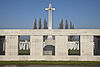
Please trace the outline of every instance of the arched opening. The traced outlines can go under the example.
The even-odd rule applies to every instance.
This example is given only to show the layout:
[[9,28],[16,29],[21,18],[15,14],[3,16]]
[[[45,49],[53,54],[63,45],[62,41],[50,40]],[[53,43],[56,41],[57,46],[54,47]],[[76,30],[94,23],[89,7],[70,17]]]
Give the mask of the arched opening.
[[18,55],[30,55],[30,35],[19,35],[18,38]]
[[43,55],[55,55],[55,46],[51,45],[46,45],[43,49]]
[[69,35],[68,38],[68,55],[80,55],[80,35]]

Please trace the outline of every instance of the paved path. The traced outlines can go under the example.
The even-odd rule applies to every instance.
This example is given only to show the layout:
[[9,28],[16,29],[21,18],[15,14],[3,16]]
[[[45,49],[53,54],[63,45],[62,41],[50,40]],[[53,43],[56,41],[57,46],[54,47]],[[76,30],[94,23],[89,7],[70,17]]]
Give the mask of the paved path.
[[74,66],[62,65],[0,65],[0,67],[100,67],[100,66]]

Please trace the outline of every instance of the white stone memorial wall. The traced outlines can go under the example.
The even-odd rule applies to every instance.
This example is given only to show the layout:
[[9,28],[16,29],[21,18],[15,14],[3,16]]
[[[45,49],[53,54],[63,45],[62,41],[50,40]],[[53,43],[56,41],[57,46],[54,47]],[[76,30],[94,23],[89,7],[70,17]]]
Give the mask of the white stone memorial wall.
[[30,53],[31,57],[35,58],[39,57],[40,59],[42,55],[43,57],[43,46],[42,48],[43,40],[43,36],[30,36],[31,40],[30,38],[31,42]]
[[81,56],[93,56],[93,52],[94,54],[93,49],[94,49],[93,46],[94,42],[93,44],[93,36],[91,35],[82,35],[84,36],[80,36],[81,43],[80,44]]
[[63,58],[64,57],[68,56],[68,37],[66,36],[55,36],[55,56]]
[[[21,60],[19,61],[26,60],[33,60],[31,61],[38,60],[53,61],[60,61],[58,60],[63,61],[100,61],[100,55],[97,56],[96,54],[96,56],[92,53],[94,53],[93,48],[93,36],[100,36],[100,29],[82,29],[66,30],[41,30],[43,29],[39,30],[19,30],[21,29],[16,30],[18,29],[14,30],[15,29],[11,30],[10,29],[8,30],[2,29],[4,30],[0,30],[0,36],[3,36],[1,35],[5,36],[5,43],[6,41],[5,50],[5,55],[0,55],[0,61],[14,61]],[[55,35],[55,56],[43,56],[43,35]],[[68,35],[79,35],[80,37],[80,55],[76,56],[77,55],[69,56],[68,53]],[[18,55],[18,35],[30,35],[30,55]]]
[[18,56],[18,36],[13,35],[13,37],[11,34],[10,36],[6,36],[6,42],[5,55],[7,56],[11,56],[9,57],[14,56]]

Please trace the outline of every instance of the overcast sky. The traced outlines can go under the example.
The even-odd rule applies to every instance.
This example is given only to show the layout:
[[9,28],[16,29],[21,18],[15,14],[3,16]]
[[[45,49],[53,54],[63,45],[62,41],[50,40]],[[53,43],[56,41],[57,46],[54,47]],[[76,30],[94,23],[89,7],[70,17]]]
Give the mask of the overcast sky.
[[45,11],[45,8],[49,7],[49,3],[52,3],[52,7],[53,7],[57,10],[53,11],[53,28],[58,28],[61,20],[63,18],[64,23],[67,18],[69,24],[71,20],[72,22],[75,26],[75,28],[93,28],[97,29],[98,27],[100,30],[100,0],[0,0],[0,29],[13,29],[11,28],[16,29],[32,29],[33,27],[34,21],[36,17],[38,23],[40,17],[42,20],[42,25],[45,17],[47,21],[48,19],[48,13],[49,12]]

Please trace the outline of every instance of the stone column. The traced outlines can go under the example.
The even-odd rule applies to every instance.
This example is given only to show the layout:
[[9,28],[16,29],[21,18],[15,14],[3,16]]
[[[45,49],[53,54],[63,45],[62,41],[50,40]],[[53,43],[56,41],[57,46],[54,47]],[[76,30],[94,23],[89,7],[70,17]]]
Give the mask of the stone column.
[[30,54],[33,58],[38,57],[42,58],[39,56],[43,56],[43,46],[42,48],[43,42],[43,36],[31,36],[31,41],[30,50]]
[[11,56],[9,57],[13,56],[17,56],[18,54],[18,36],[14,36],[8,35],[10,36],[6,36],[6,44],[5,48],[6,46],[5,51],[5,55],[7,56]]
[[80,38],[80,48],[81,56],[93,56],[93,36],[91,35],[87,36],[89,35],[81,35]]
[[24,42],[23,44],[23,50],[25,50],[25,46],[26,46]]
[[55,56],[62,57],[66,57],[68,54],[68,36],[55,36]]

